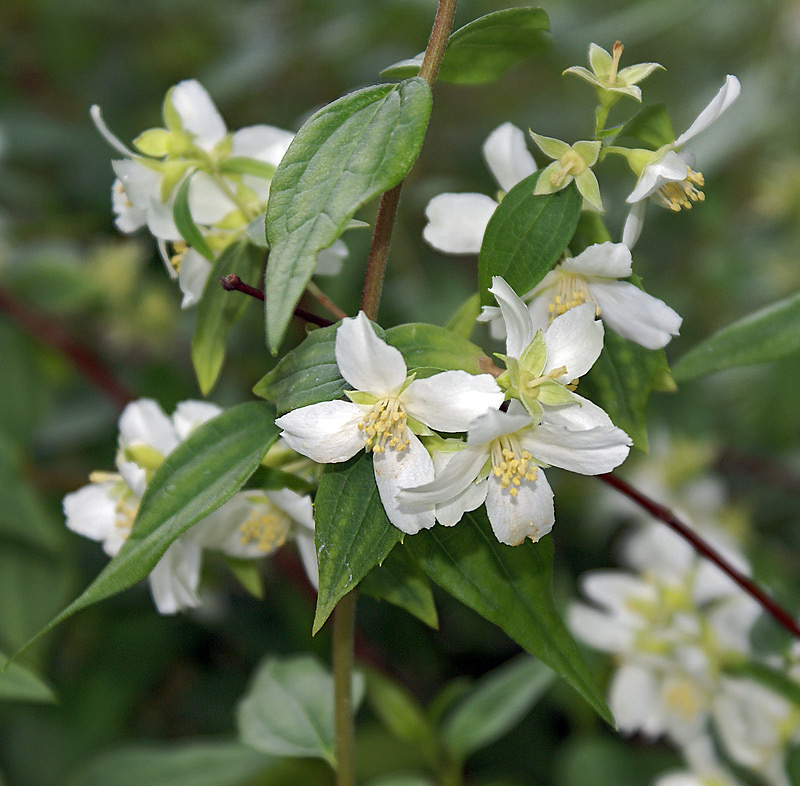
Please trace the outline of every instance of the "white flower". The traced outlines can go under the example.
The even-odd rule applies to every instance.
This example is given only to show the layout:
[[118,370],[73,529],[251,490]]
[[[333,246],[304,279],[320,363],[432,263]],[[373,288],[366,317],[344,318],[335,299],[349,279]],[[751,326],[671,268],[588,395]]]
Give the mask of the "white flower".
[[[272,552],[290,536],[297,538],[303,560],[312,582],[316,576],[316,562],[313,550],[313,517],[311,500],[288,490],[276,491],[241,491],[174,541],[149,575],[151,593],[159,613],[168,614],[200,604],[198,593],[203,549],[215,550],[240,558],[257,558]],[[108,556],[116,555],[129,535],[150,477],[171,451],[200,425],[222,411],[214,405],[205,402],[187,401],[179,404],[170,419],[155,401],[142,399],[127,405],[120,418],[119,448],[116,461],[119,473],[92,473],[90,484],[66,496],[63,503],[67,526],[77,533],[102,542]]]
[[[534,329],[543,329],[558,316],[583,303],[595,304],[598,317],[610,328],[622,336],[649,349],[657,349],[666,345],[678,333],[682,320],[679,315],[662,301],[648,294],[631,283],[623,280],[632,274],[632,262],[630,250],[624,244],[606,243],[592,245],[575,257],[568,258],[551,270],[535,288],[522,298],[529,304]],[[493,321],[500,317],[500,309],[493,307],[484,307],[479,321]],[[493,324],[492,334],[497,335],[499,331]]]
[[623,241],[630,249],[634,246],[642,230],[647,198],[651,197],[660,205],[675,212],[690,208],[693,203],[704,199],[704,193],[698,189],[704,185],[703,175],[691,168],[687,159],[678,152],[685,143],[704,130],[723,114],[739,95],[741,87],[737,77],[728,74],[725,83],[713,99],[701,112],[689,128],[674,141],[651,153],[645,153],[643,160],[638,156],[629,156],[629,161],[638,171],[637,184],[626,200],[632,206],[623,230]]
[[[428,222],[423,231],[423,236],[428,243],[439,251],[454,254],[478,254],[488,222],[498,205],[498,201],[486,195],[477,193],[444,193],[435,197],[429,202],[425,212]],[[519,182],[536,171],[536,164],[525,143],[525,136],[522,130],[510,123],[504,123],[493,131],[483,144],[483,154],[487,164],[501,190],[506,193]]]
[[382,503],[391,522],[404,532],[411,534],[434,525],[433,509],[409,512],[401,508],[396,498],[399,487],[418,485],[434,478],[432,459],[408,424],[420,431],[419,424],[447,432],[465,431],[469,423],[488,409],[500,405],[504,396],[490,375],[472,375],[462,371],[448,371],[423,379],[407,380],[407,366],[400,352],[377,337],[365,314],[360,311],[357,317],[343,320],[336,334],[335,355],[341,376],[355,389],[348,394],[352,401],[328,401],[293,410],[276,421],[287,444],[299,453],[319,463],[343,462],[363,448],[373,451],[375,476]]
[[543,405],[551,407],[580,404],[586,401],[572,391],[579,378],[589,371],[602,351],[604,333],[602,323],[595,319],[595,308],[587,304],[572,309],[556,318],[545,331],[537,329],[527,307],[503,278],[495,275],[490,292],[495,295],[506,329],[506,355],[502,356],[507,366],[507,372],[497,379],[508,395],[519,399],[537,422],[543,414]]
[[[435,504],[437,517],[445,525],[455,524],[464,512],[475,508],[485,499],[489,519],[498,541],[517,546],[527,538],[535,541],[550,531],[554,522],[553,495],[542,470],[550,465],[589,475],[609,472],[627,457],[631,441],[624,432],[604,422],[611,422],[600,408],[566,407],[558,413],[548,413],[538,426],[518,401],[512,400],[507,411],[490,410],[475,420],[469,428],[465,448],[453,455],[433,481],[404,489],[400,495],[401,502],[413,507]],[[595,425],[595,419],[600,414],[603,425]],[[475,484],[480,487],[480,491],[471,487]]]

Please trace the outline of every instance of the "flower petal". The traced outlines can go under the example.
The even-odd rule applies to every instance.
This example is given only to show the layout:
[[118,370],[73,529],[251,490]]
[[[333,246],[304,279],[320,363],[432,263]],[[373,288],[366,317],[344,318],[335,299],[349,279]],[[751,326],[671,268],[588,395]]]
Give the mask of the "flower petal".
[[237,209],[235,205],[210,175],[201,171],[197,171],[190,181],[188,199],[191,216],[195,223],[201,225],[210,225],[219,222],[227,215]]
[[479,254],[486,227],[498,204],[495,200],[485,195],[476,193],[443,193],[433,198],[427,205],[425,213],[429,223],[423,228],[423,237],[434,248],[445,253],[456,254]]
[[103,542],[107,552],[111,556],[118,551],[125,539],[126,532],[117,525],[117,500],[111,492],[117,483],[110,481],[101,483],[91,483],[65,496],[62,503],[66,519],[66,525],[70,530],[90,539]]
[[561,172],[562,166],[558,161],[552,161],[541,173],[536,182],[534,190],[535,195],[547,194],[556,192],[567,186],[573,180],[572,176],[568,176],[561,181],[558,185],[555,185]]
[[526,305],[501,276],[493,276],[492,281],[492,286],[489,290],[495,297],[499,305],[506,328],[506,352],[509,357],[519,359],[523,352],[532,342],[536,332],[533,326],[530,314]]
[[421,510],[416,505],[413,510],[398,501],[398,492],[404,488],[422,485],[434,480],[434,468],[430,456],[418,438],[408,428],[405,433],[409,440],[408,447],[402,452],[391,449],[373,455],[375,477],[382,504],[391,523],[406,534],[414,534],[420,530],[431,528],[435,523],[433,503]]
[[409,509],[421,506],[436,504],[446,504],[453,501],[465,492],[477,478],[489,458],[489,452],[480,446],[456,451],[430,482],[402,487],[399,493],[399,501]]
[[295,539],[300,557],[305,571],[309,581],[317,591],[319,587],[319,575],[316,549],[313,530],[302,529],[298,529],[295,535]]
[[127,198],[136,208],[145,209],[149,208],[153,199],[158,199],[162,176],[159,173],[142,164],[137,160],[112,160],[112,169],[123,186]]
[[599,184],[593,171],[587,168],[574,179],[580,193],[589,204],[600,212],[604,212],[599,188]]
[[195,143],[204,150],[208,151],[226,136],[227,130],[225,123],[205,88],[195,80],[185,80],[176,84],[170,93],[170,99],[175,109],[181,117],[184,129],[195,136]]
[[590,290],[600,309],[600,317],[609,327],[620,335],[649,349],[657,349],[665,346],[674,335],[678,335],[682,319],[675,311],[659,299],[652,296],[630,283],[623,281],[596,281],[590,281]]
[[588,58],[590,66],[596,76],[609,76],[613,63],[612,55],[606,50],[595,43],[591,43],[589,47]]
[[626,199],[627,204],[634,203],[651,195],[659,188],[669,182],[678,182],[683,180],[687,177],[689,168],[684,158],[673,150],[668,150],[661,156],[656,158],[645,166],[641,173],[634,189]]
[[632,65],[618,71],[617,77],[619,81],[628,86],[637,84],[651,74],[654,70],[659,69],[665,70],[663,66],[657,63],[650,62]]
[[467,439],[467,443],[470,447],[487,444],[501,436],[513,433],[527,426],[531,425],[532,421],[530,416],[518,401],[514,400],[509,404],[509,411],[505,412],[498,409],[490,410],[475,420],[470,426]]
[[503,191],[509,192],[518,182],[537,171],[536,163],[526,145],[524,132],[519,128],[508,121],[495,129],[485,141],[482,149],[484,157],[489,168]]
[[570,145],[563,141],[558,139],[540,135],[530,131],[530,135],[543,153],[551,159],[558,159],[566,153],[571,150]]
[[521,544],[527,537],[535,542],[552,530],[554,522],[554,511],[553,494],[543,472],[540,468],[535,481],[525,481],[518,487],[516,496],[511,496],[507,490],[501,487],[499,479],[491,474],[488,480],[488,489],[486,501],[486,507],[489,519],[496,537],[502,543],[513,546]]
[[333,276],[338,275],[342,268],[343,260],[347,258],[349,254],[349,250],[347,246],[341,239],[337,239],[332,245],[327,248],[320,250],[317,254],[317,264],[313,275]]
[[152,235],[157,238],[162,240],[174,242],[183,240],[183,239],[174,222],[173,213],[173,205],[171,201],[165,204],[161,202],[157,199],[153,197],[147,210],[147,222],[148,228]]
[[156,401],[149,399],[140,399],[128,404],[123,411],[119,421],[119,439],[122,447],[142,444],[150,446],[166,457],[177,445],[179,440],[172,423]]
[[301,495],[288,488],[265,492],[268,499],[277,507],[288,515],[305,529],[313,534],[315,526],[312,501],[308,495]]
[[335,355],[341,375],[355,390],[368,392],[380,397],[397,395],[405,382],[407,375],[407,366],[400,351],[379,338],[362,310],[356,317],[344,319],[337,331],[335,343]]
[[545,463],[585,475],[594,475],[609,472],[623,462],[627,457],[632,442],[625,432],[617,428],[601,427],[578,431],[558,426],[543,423],[537,427],[521,436],[520,442],[531,454],[534,458]]
[[115,135],[110,130],[103,119],[101,109],[97,104],[91,106],[90,111],[91,118],[97,129],[107,142],[116,150],[124,156],[134,159],[140,157],[130,149]]
[[147,215],[145,209],[135,207],[125,192],[123,184],[119,179],[115,179],[111,187],[112,201],[112,209],[115,215],[114,224],[120,232],[127,234],[134,232],[147,224]]
[[565,260],[560,266],[562,270],[587,276],[598,276],[612,278],[626,278],[632,274],[632,259],[630,250],[624,243],[607,242],[592,245],[576,256]]
[[634,664],[623,664],[615,673],[610,690],[609,705],[613,713],[619,729],[622,733],[631,734],[640,730],[651,736],[655,736],[662,732],[664,727],[660,718],[658,688],[654,677],[648,669]]
[[255,125],[242,128],[232,134],[232,157],[248,157],[277,166],[285,153],[294,136],[291,132],[268,125]]
[[197,606],[200,602],[197,591],[199,585],[202,556],[202,550],[199,544],[188,538],[183,537],[173,542],[150,574],[149,580],[152,597],[160,614],[173,614],[183,609]]
[[179,440],[185,440],[195,429],[222,413],[222,408],[210,402],[192,400],[188,400],[179,403],[173,412],[172,421]]
[[319,463],[334,463],[347,460],[357,453],[364,445],[364,433],[357,428],[364,414],[362,409],[353,403],[344,401],[331,401],[311,405],[294,410],[277,419],[275,424],[283,430],[281,435],[289,447]]
[[570,629],[576,637],[592,648],[609,653],[626,653],[630,651],[633,641],[633,630],[622,621],[618,619],[586,605],[578,603],[572,603],[568,611],[568,624]]
[[588,167],[593,166],[597,161],[602,144],[600,141],[591,141],[585,140],[576,142],[572,147],[573,151],[579,155],[584,161]]
[[644,218],[646,210],[646,202],[642,200],[633,203],[625,222],[622,237],[622,243],[630,249],[634,247],[640,236],[643,226]]
[[476,509],[485,502],[488,488],[488,477],[478,481],[472,482],[465,490],[445,504],[436,504],[435,513],[437,521],[444,526],[452,526],[458,523],[465,513]]
[[572,398],[575,403],[570,405],[547,409],[543,419],[543,424],[565,427],[572,430],[584,430],[601,427],[612,428],[614,425],[607,413],[600,407],[587,399],[572,392]]
[[566,373],[558,380],[566,384],[584,375],[592,368],[603,348],[604,331],[602,322],[595,319],[596,308],[593,304],[587,303],[572,308],[554,319],[543,335],[547,351],[546,361],[543,374],[547,375],[552,370],[562,366],[566,366]]
[[497,409],[504,401],[504,395],[491,375],[487,374],[474,375],[462,370],[452,370],[433,375],[426,378],[413,380],[399,397],[411,417],[436,430],[448,432],[465,432],[474,420],[490,409]]
[[728,107],[738,98],[741,88],[739,80],[734,75],[728,75],[724,84],[712,100],[701,112],[688,129],[675,140],[675,146],[679,147],[704,130],[725,112]]
[[179,272],[179,286],[184,295],[180,307],[184,309],[199,303],[209,274],[213,264],[195,250],[190,248],[184,253]]

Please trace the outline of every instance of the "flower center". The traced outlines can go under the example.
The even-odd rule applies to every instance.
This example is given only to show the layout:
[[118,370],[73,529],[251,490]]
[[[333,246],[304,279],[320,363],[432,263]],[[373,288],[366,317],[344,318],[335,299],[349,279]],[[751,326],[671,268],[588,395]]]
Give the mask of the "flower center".
[[273,511],[266,511],[262,509],[253,512],[247,520],[239,527],[241,544],[246,545],[255,543],[261,552],[270,553],[285,543],[290,526],[290,520],[285,516]]
[[174,253],[170,260],[170,262],[175,270],[175,271],[179,273],[185,255],[188,250],[188,245],[183,241],[178,241],[173,243],[173,249]]
[[117,197],[118,197],[125,207],[130,208],[134,207],[126,192],[123,184],[119,181],[117,181],[114,186],[114,190]]
[[613,47],[612,54],[612,63],[608,78],[608,86],[614,86],[617,81],[618,68],[621,56],[624,48],[620,41],[616,41]]
[[586,277],[580,274],[562,273],[559,277],[555,292],[548,306],[551,322],[557,317],[574,307],[588,302],[595,304],[597,318],[600,314],[600,309],[590,291]]
[[363,430],[366,436],[365,449],[377,453],[384,453],[388,447],[403,452],[408,446],[410,441],[407,432],[407,415],[399,399],[391,397],[382,399],[375,403],[358,426],[358,430]]
[[[535,376],[529,372],[521,371],[520,376],[520,390],[525,392],[529,397],[538,397],[539,392],[539,388],[543,383],[559,379],[567,373],[567,366],[561,366],[553,369],[545,375]],[[577,380],[575,380],[565,387],[567,387],[573,390],[577,387]]]
[[674,212],[678,212],[682,209],[690,209],[693,203],[704,201],[705,195],[699,188],[704,186],[704,178],[702,174],[693,170],[687,166],[687,176],[684,180],[671,182],[660,187],[653,195],[654,200],[661,206]]
[[494,476],[500,479],[501,488],[506,489],[511,496],[517,496],[519,487],[523,481],[535,482],[538,472],[538,467],[534,464],[531,454],[520,445],[518,438],[514,434],[502,436],[492,442],[491,455]]
[[582,157],[574,150],[570,149],[559,159],[560,168],[552,172],[551,179],[552,186],[559,187],[564,181],[567,176],[577,177],[585,171],[587,167],[586,163]]
[[667,707],[678,716],[687,721],[695,720],[701,710],[700,693],[696,684],[688,678],[675,678],[668,681],[664,688],[663,696]]

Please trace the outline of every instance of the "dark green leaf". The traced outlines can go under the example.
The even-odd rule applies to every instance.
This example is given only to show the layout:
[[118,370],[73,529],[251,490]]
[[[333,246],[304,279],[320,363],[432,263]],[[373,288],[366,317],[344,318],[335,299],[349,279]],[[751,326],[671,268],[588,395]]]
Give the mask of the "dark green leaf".
[[371,597],[391,603],[407,611],[432,628],[438,628],[438,617],[432,591],[428,579],[399,546],[392,550],[381,566],[375,567],[369,572],[360,585],[360,590]]
[[270,466],[261,465],[247,482],[247,488],[256,488],[266,490],[278,490],[287,488],[302,494],[308,494],[314,491],[316,486],[305,479]]
[[268,345],[273,353],[279,348],[294,309],[315,268],[317,252],[330,245],[340,236],[359,207],[401,181],[418,156],[429,118],[431,106],[431,91],[423,79],[413,78],[394,85],[377,85],[346,95],[315,113],[298,131],[273,177],[266,217],[267,238],[271,249],[266,286],[266,328]]
[[453,756],[462,762],[477,750],[494,742],[516,726],[551,685],[556,675],[551,669],[539,661],[527,655],[522,655],[482,677],[471,692],[447,717],[442,728],[444,742]]
[[131,532],[123,547],[87,589],[26,645],[23,650],[58,624],[78,611],[128,588],[148,575],[169,547],[181,534],[232,497],[255,471],[269,448],[278,436],[274,408],[260,402],[250,402],[229,409],[199,427],[165,459],[148,485]]
[[192,175],[188,175],[182,182],[177,192],[173,207],[173,218],[177,229],[187,244],[211,262],[215,262],[215,255],[196,224],[192,216],[189,205],[189,191]]
[[[518,7],[493,12],[471,22],[451,34],[438,76],[441,81],[466,84],[483,83],[496,80],[512,66],[542,50],[547,41],[545,34],[549,27],[549,20],[544,10],[532,7]],[[406,78],[417,74],[422,61],[422,54],[414,58],[397,63],[383,70],[380,75],[392,79]]]
[[67,786],[189,786],[248,786],[256,775],[271,768],[275,759],[235,742],[193,742],[174,746],[158,745],[139,746],[105,753],[81,768],[67,779]]
[[669,368],[663,350],[649,350],[622,337],[610,330],[606,330],[603,351],[589,373],[581,379],[578,392],[605,409],[616,426],[624,430],[633,440],[637,448],[646,452],[648,447],[646,407],[651,391],[668,388],[664,381],[669,379]]
[[532,289],[558,261],[574,234],[581,212],[583,200],[574,183],[556,193],[536,196],[533,189],[540,173],[537,172],[524,179],[508,192],[490,219],[484,236],[479,258],[479,283],[482,304],[494,304],[494,299],[488,291],[494,276],[502,276],[515,292],[521,295]]
[[758,311],[724,328],[691,350],[677,361],[673,369],[674,378],[680,382],[689,381],[725,369],[781,359],[800,352],[800,293]]
[[636,140],[655,150],[674,141],[676,137],[670,118],[664,105],[656,105],[643,108],[619,130],[619,138],[628,137]]
[[192,342],[192,361],[201,391],[207,396],[217,380],[224,361],[228,334],[235,323],[240,317],[250,298],[242,293],[225,291],[219,283],[220,277],[230,274],[236,274],[246,283],[259,281],[263,263],[262,252],[243,241],[229,246],[214,263],[206,281],[198,308],[198,318]]
[[320,481],[315,501],[315,537],[319,566],[319,587],[313,633],[320,629],[341,597],[355,587],[375,565],[381,564],[391,550],[403,537],[403,533],[391,524],[380,501],[374,475],[372,453],[360,453],[345,463],[328,465]]
[[535,544],[529,541],[514,547],[500,544],[492,532],[485,508],[464,515],[458,526],[447,528],[438,526],[407,538],[404,545],[431,579],[463,603],[503,629],[509,636],[567,680],[594,708],[604,719],[613,725],[613,719],[602,694],[556,609],[552,597],[552,572],[553,548],[551,536],[547,536]]
[[9,659],[0,652],[0,701],[19,701],[43,703],[54,703],[56,698],[49,686],[40,678],[26,668],[16,663],[12,663],[3,671]]
[[250,594],[254,597],[262,600],[264,596],[263,580],[258,563],[254,560],[250,559],[243,559],[232,557],[223,553],[221,557],[239,584]]
[[463,370],[473,374],[484,373],[484,364],[492,364],[481,348],[448,329],[428,324],[412,323],[391,328],[386,331],[386,341],[401,351],[410,373],[418,369],[453,370]]
[[[313,655],[302,655],[282,660],[271,657],[265,660],[257,671],[249,688],[237,709],[237,718],[240,735],[243,741],[259,751],[282,756],[322,758],[334,767],[336,763],[334,743],[334,696],[333,677]],[[354,710],[360,704],[364,693],[364,679],[357,672],[353,677],[352,689]]]

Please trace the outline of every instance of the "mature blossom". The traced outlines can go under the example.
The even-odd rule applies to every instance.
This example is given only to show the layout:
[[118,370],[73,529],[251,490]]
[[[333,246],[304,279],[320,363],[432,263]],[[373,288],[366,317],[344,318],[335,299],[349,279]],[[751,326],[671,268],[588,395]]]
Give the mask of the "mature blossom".
[[676,212],[691,208],[692,204],[705,198],[701,189],[705,182],[702,174],[693,170],[687,158],[679,152],[682,146],[717,120],[738,97],[741,87],[737,77],[728,74],[725,84],[684,133],[672,142],[661,147],[657,151],[634,150],[626,151],[621,148],[608,148],[626,156],[630,165],[638,176],[636,186],[626,200],[632,206],[623,230],[623,242],[631,249],[641,233],[648,196],[663,207]]
[[[435,197],[429,202],[425,212],[428,222],[423,231],[423,236],[427,242],[439,251],[454,254],[479,254],[486,227],[498,204],[497,200],[480,193],[444,193]],[[507,122],[495,129],[484,142],[483,149],[484,158],[502,193],[507,192],[519,182],[536,171],[536,163],[526,146],[524,133],[517,127]]]
[[404,509],[397,501],[397,492],[402,487],[418,485],[434,479],[433,462],[415,432],[426,433],[427,427],[446,432],[465,431],[469,424],[488,409],[501,405],[503,395],[490,374],[472,375],[462,371],[448,371],[422,379],[409,379],[406,364],[401,353],[378,337],[364,313],[360,311],[357,317],[345,319],[336,332],[335,355],[341,376],[355,389],[347,394],[351,401],[327,401],[293,410],[276,421],[287,444],[299,453],[319,463],[343,462],[363,449],[373,452],[375,477],[383,506],[391,522],[404,532],[411,534],[434,525],[433,507],[412,512]]
[[498,541],[517,546],[527,538],[535,541],[550,531],[554,523],[553,494],[543,472],[544,468],[551,465],[588,475],[609,472],[627,457],[631,441],[625,433],[612,425],[606,414],[598,407],[567,406],[557,412],[547,413],[541,423],[536,423],[518,401],[512,400],[507,411],[490,410],[475,420],[469,428],[465,447],[448,457],[442,471],[430,482],[405,489],[400,495],[401,502],[412,507],[435,505],[438,521],[447,526],[455,524],[466,511],[476,508],[485,500],[489,519]]
[[[594,245],[574,257],[568,257],[547,274],[537,286],[522,298],[528,302],[534,329],[544,329],[557,317],[575,307],[587,303],[595,305],[597,316],[610,328],[622,336],[649,349],[657,349],[666,345],[673,335],[678,334],[682,318],[662,301],[650,295],[624,279],[632,275],[632,260],[630,251],[625,245],[607,242]],[[501,317],[500,308],[485,306],[479,320],[492,322],[493,336],[502,337],[502,323],[496,321]]]
[[564,188],[574,181],[580,193],[589,204],[599,212],[604,212],[597,179],[592,169],[597,162],[601,147],[601,141],[579,141],[572,145],[557,139],[540,135],[531,131],[532,137],[542,152],[554,161],[541,172],[534,190],[535,194],[547,194],[556,192]]
[[641,90],[636,84],[648,76],[656,69],[664,67],[657,63],[641,63],[619,70],[619,64],[623,49],[622,45],[618,40],[613,47],[613,54],[594,43],[590,44],[588,56],[591,71],[581,66],[574,66],[566,69],[563,74],[572,73],[593,85],[601,96],[607,93],[612,100],[624,95],[641,102]]
[[[295,537],[312,581],[316,575],[316,562],[313,550],[313,513],[310,499],[285,489],[278,491],[241,491],[174,541],[150,574],[149,581],[154,602],[161,613],[168,614],[200,604],[198,592],[203,549],[214,550],[239,558],[263,557],[282,545],[288,537]],[[116,459],[118,473],[92,473],[90,484],[66,496],[63,503],[67,526],[77,533],[102,542],[106,553],[113,557],[120,550],[131,531],[140,503],[152,474],[169,454],[200,425],[221,412],[217,406],[205,402],[187,401],[179,404],[170,419],[155,401],[142,399],[127,405],[120,418],[119,448]]]

